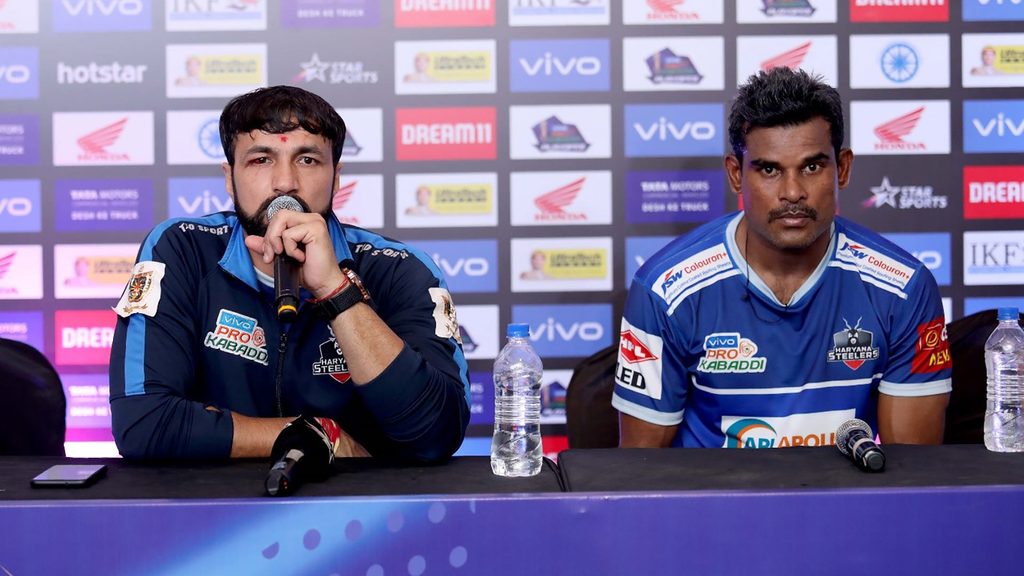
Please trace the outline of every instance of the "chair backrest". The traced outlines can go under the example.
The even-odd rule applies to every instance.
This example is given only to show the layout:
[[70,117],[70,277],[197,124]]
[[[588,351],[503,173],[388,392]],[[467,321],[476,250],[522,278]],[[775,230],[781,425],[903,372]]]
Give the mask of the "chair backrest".
[[608,448],[617,447],[619,439],[618,426],[618,412],[610,405],[614,386],[614,374],[618,353],[618,342],[593,354],[579,363],[574,370],[566,394],[566,412],[567,434],[570,448]]
[[44,355],[31,346],[20,342],[0,338],[0,401],[6,408],[0,422],[0,455],[64,455],[65,419],[66,401],[59,375]]
[[958,319],[947,325],[947,336],[953,363],[951,396],[947,411],[944,444],[982,443],[986,400],[986,372],[984,360],[984,346],[987,339],[998,324],[996,310],[984,310]]

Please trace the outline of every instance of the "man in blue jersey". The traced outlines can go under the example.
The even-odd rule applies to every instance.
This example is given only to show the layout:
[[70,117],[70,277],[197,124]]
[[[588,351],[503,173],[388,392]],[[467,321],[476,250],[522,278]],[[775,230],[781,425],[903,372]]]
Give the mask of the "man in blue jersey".
[[740,89],[729,116],[731,152],[724,160],[730,188],[742,196],[743,211],[714,220],[675,240],[646,261],[633,279],[622,321],[613,405],[620,413],[621,447],[660,447],[667,446],[759,448],[834,444],[836,428],[854,416],[868,422],[887,443],[941,443],[951,372],[942,305],[934,278],[920,262],[877,234],[835,215],[838,190],[849,184],[854,154],[843,146],[844,122],[839,92],[804,72],[777,67],[752,77]]
[[[368,231],[340,224],[332,211],[332,197],[339,187],[339,161],[345,137],[345,124],[332,106],[318,96],[294,87],[276,86],[233,98],[221,114],[220,133],[227,161],[222,170],[236,210],[198,218],[173,219],[157,226],[142,244],[132,277],[115,309],[119,316],[110,363],[112,427],[121,454],[136,458],[199,458],[266,457],[283,426],[299,414],[316,419],[341,456],[369,455],[434,462],[448,457],[460,446],[468,421],[468,373],[451,300],[439,270],[421,251]],[[303,299],[292,322],[279,320],[274,304],[273,261],[283,253],[295,258]],[[279,210],[268,219],[268,206],[281,195],[293,198],[303,210]]]

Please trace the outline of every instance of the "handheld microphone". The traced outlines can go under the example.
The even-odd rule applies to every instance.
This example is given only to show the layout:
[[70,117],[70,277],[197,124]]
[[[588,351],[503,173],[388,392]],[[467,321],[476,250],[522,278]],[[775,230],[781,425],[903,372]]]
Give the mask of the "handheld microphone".
[[[299,304],[299,286],[298,265],[296,261],[285,253],[275,256],[273,268],[275,300],[275,307],[279,320],[283,322],[292,322],[296,317]],[[289,196],[280,196],[272,200],[267,210],[267,218],[268,224],[275,214],[283,209],[302,213],[306,211],[296,199]]]
[[334,460],[334,449],[329,437],[322,427],[312,418],[301,416],[286,425],[277,438],[272,449],[271,460],[275,462],[270,469],[265,482],[266,493],[271,496],[282,496],[290,494],[296,490],[306,481],[322,481],[327,477]]
[[870,427],[867,423],[859,419],[853,418],[840,425],[836,432],[836,445],[840,452],[847,456],[862,470],[868,472],[881,472],[885,466],[885,456],[882,450],[873,440],[874,436]]

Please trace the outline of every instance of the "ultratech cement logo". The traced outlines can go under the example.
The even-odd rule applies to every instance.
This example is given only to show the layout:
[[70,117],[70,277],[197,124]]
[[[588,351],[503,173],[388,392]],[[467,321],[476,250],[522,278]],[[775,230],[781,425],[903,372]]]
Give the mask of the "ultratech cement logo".
[[312,364],[312,373],[317,376],[324,375],[328,375],[335,380],[341,383],[346,383],[350,378],[350,374],[347,366],[347,362],[338,344],[332,329],[328,326],[330,334],[330,338],[319,345],[320,359]]
[[238,356],[265,366],[268,365],[268,353],[266,347],[266,339],[264,329],[258,326],[256,319],[225,309],[221,309],[218,314],[216,325],[213,331],[207,333],[204,340],[204,346]]
[[856,325],[851,328],[847,320],[843,318],[845,329],[833,334],[834,348],[827,353],[828,362],[842,362],[852,370],[856,370],[868,360],[875,360],[879,358],[879,349],[872,346],[873,340],[873,333],[869,331],[860,329],[860,325],[862,318],[858,318]]
[[751,340],[743,337],[738,333],[714,333],[705,337],[704,345],[705,355],[699,359],[697,370],[706,373],[762,373],[766,370],[767,357],[757,357],[758,346]]

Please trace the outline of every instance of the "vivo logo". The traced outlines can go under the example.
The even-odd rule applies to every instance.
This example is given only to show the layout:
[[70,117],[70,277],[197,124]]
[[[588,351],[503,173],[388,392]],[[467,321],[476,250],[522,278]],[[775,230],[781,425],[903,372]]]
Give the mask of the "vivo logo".
[[191,201],[187,200],[183,197],[178,198],[179,205],[188,214],[209,214],[222,211],[227,211],[233,209],[233,203],[230,197],[221,199],[211,193],[207,190],[204,190],[201,196],[197,197]]
[[985,6],[990,5],[990,4],[999,6],[1006,5],[1021,5],[1024,0],[977,0],[980,5]]
[[13,197],[9,198],[0,198],[0,215],[7,214],[14,217],[23,217],[31,214],[33,206],[31,200],[25,197]]
[[656,122],[645,125],[638,123],[633,124],[635,130],[644,141],[650,141],[655,139],[663,141],[671,139],[676,140],[684,140],[688,138],[707,141],[715,138],[716,132],[714,124],[706,121],[685,122],[681,125],[677,125],[662,116]]
[[452,277],[462,274],[474,277],[482,277],[487,275],[489,271],[489,264],[486,259],[477,257],[465,258],[460,258],[450,261],[439,254],[435,253],[431,257],[447,276]]
[[5,82],[11,84],[26,84],[31,78],[31,71],[27,66],[16,64],[14,65],[0,65],[0,79]]
[[978,119],[973,119],[972,123],[977,131],[984,137],[989,137],[993,132],[1000,137],[1010,134],[1019,138],[1024,132],[1024,118],[1016,123],[1001,112],[995,117],[983,123]]
[[141,0],[62,0],[62,4],[67,12],[73,16],[78,16],[84,13],[85,15],[92,16],[98,15],[105,16],[110,16],[116,13],[127,16],[135,16],[141,14],[144,8],[143,4]]
[[552,342],[559,340],[569,341],[577,338],[584,341],[597,341],[604,337],[604,328],[598,322],[576,322],[565,326],[550,317],[544,322],[531,331],[531,340],[536,341],[546,340]]
[[933,250],[924,250],[920,251],[916,251],[912,252],[912,255],[924,264],[926,268],[933,271],[939,269],[942,265],[942,256],[940,252]]
[[737,335],[713,335],[707,337],[705,343],[705,348],[708,349],[731,348],[735,348],[739,346],[739,340]]
[[600,74],[602,66],[600,59],[593,57],[572,57],[565,60],[553,55],[549,52],[545,52],[543,56],[535,59],[520,58],[519,63],[528,75],[533,76],[540,74],[547,76],[559,75],[568,76],[574,73],[583,76],[594,76]]

